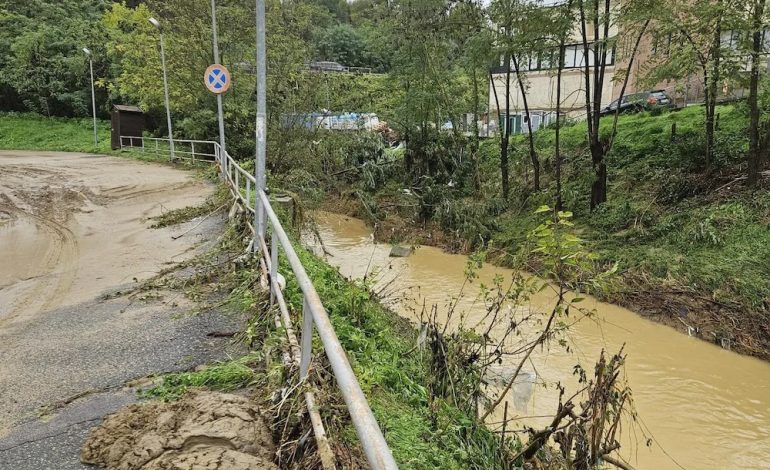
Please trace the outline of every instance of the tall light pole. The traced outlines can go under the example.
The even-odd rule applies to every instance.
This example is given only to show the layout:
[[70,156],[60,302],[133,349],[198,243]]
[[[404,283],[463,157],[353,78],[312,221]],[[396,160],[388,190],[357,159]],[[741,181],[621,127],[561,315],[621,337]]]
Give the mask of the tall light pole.
[[256,0],[256,89],[256,149],[255,174],[256,183],[255,224],[255,235],[254,252],[258,251],[262,245],[258,242],[265,237],[265,214],[258,191],[264,191],[266,187],[265,162],[266,156],[266,51],[265,28],[265,0]]
[[96,113],[95,94],[94,85],[93,62],[91,51],[88,48],[84,47],[82,49],[88,58],[90,67],[91,92],[92,102],[93,127],[94,139],[94,146],[97,147],[98,145],[97,122]]
[[[218,39],[216,15],[216,9],[215,0],[211,0],[212,22],[213,44],[214,62],[219,65],[220,61],[220,56],[219,52]],[[216,95],[218,114],[218,119],[220,139],[220,145],[223,152],[225,151],[225,137],[223,113],[223,109],[222,94],[220,93]]]
[[158,30],[160,38],[160,48],[162,68],[163,77],[164,93],[169,139],[170,159],[173,160],[175,156],[170,108],[168,85],[165,57],[163,34],[162,27],[157,19],[150,17],[149,22]]

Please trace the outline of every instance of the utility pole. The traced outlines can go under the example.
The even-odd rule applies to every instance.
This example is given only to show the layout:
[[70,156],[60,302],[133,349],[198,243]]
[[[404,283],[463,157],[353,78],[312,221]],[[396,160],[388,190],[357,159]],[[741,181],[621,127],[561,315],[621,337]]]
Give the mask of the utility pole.
[[164,93],[169,139],[170,160],[174,160],[175,156],[170,108],[167,74],[166,67],[163,35],[163,31],[158,20],[152,17],[148,21],[159,31],[161,60],[163,77]]
[[[213,43],[214,63],[220,64],[220,58],[218,42],[217,24],[216,15],[216,9],[215,0],[211,0],[212,22]],[[223,113],[223,107],[222,94],[220,93],[216,95],[218,114],[218,120],[221,150],[225,152],[225,135]]]
[[256,72],[257,76],[256,83],[256,124],[255,128],[256,136],[256,154],[255,169],[256,189],[255,194],[256,198],[255,205],[255,237],[253,249],[256,253],[261,247],[260,241],[265,238],[265,214],[259,192],[266,189],[265,161],[266,157],[266,50],[265,27],[265,0],[256,0]]
[[90,49],[83,47],[83,51],[87,56],[89,60],[90,70],[91,88],[92,104],[93,126],[94,142],[94,146],[97,148],[98,144],[97,121],[96,114],[95,93],[94,86],[93,61],[92,56]]

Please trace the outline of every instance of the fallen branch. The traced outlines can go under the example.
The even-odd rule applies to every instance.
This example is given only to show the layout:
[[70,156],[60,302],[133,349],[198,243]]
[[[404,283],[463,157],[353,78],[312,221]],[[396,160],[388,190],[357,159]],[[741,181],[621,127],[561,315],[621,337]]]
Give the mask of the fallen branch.
[[604,455],[603,457],[602,455],[602,460],[615,466],[623,470],[636,470],[631,466],[623,462],[608,455]]
[[215,213],[219,211],[225,207],[230,202],[227,202],[204,216],[197,224],[178,236],[172,236],[171,239],[176,240],[184,236],[201,225],[205,220]]
[[558,427],[562,419],[571,415],[574,407],[573,403],[567,402],[559,411],[553,419],[552,423],[545,429],[538,432],[533,435],[528,444],[524,449],[514,456],[512,460],[514,462],[522,457],[526,461],[532,458],[542,446],[546,443],[548,439]]

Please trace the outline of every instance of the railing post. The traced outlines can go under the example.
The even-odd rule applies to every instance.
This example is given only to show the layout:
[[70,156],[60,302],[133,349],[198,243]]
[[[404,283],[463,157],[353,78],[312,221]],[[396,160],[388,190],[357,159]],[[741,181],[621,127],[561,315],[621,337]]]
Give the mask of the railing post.
[[156,156],[159,156],[159,142],[156,138],[155,143],[155,152]]
[[144,137],[141,137],[141,150],[143,154],[145,151],[145,141]]
[[194,165],[195,161],[195,142],[193,141],[191,141],[191,150],[192,162]]
[[311,357],[312,346],[313,321],[311,312],[306,298],[303,293],[303,327],[301,340],[302,342],[300,368],[300,380],[305,380],[308,375]]
[[[278,252],[279,246],[277,238],[274,229],[271,236],[271,246],[270,250],[271,260],[271,270],[270,274],[271,282],[271,286],[275,289],[280,289],[280,286],[278,286]],[[273,289],[270,289],[271,294],[270,301],[272,305],[274,303],[276,294]]]
[[245,197],[247,206],[248,206],[248,204],[251,200],[251,181],[248,177],[246,180],[246,193]]

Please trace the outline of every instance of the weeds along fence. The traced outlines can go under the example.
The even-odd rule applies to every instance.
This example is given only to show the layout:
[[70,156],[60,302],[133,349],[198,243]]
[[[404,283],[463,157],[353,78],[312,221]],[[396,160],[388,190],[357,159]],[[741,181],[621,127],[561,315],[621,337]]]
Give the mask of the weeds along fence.
[[[176,158],[189,159],[194,162],[210,162],[219,165],[221,177],[227,185],[234,200],[251,216],[251,220],[264,220],[266,229],[262,234],[249,221],[248,226],[254,236],[252,249],[268,279],[271,305],[277,303],[279,310],[275,320],[276,326],[284,329],[289,347],[289,356],[284,359],[290,365],[299,367],[299,376],[301,383],[309,380],[309,369],[313,352],[313,332],[317,332],[363,449],[370,467],[377,470],[390,470],[398,468],[339,340],[321,300],[272,206],[268,195],[257,186],[255,176],[246,171],[216,142],[174,139],[174,153]],[[301,334],[301,344],[297,340],[293,323],[279,282],[278,259],[280,252],[286,258],[303,294],[303,304]],[[330,470],[335,468],[334,458],[312,392],[305,392],[305,400],[323,467]],[[121,148],[127,150],[139,148],[145,152],[151,152],[159,156],[171,154],[168,139],[121,136]]]

